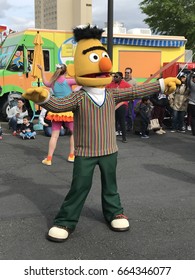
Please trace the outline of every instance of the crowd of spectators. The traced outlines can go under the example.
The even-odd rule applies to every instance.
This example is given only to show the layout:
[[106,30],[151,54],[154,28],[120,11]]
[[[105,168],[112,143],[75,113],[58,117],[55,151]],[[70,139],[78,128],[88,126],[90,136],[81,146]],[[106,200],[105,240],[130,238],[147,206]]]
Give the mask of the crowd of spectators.
[[[145,97],[140,100],[132,100],[128,102],[122,102],[116,105],[115,119],[116,127],[116,136],[121,136],[123,144],[127,142],[127,131],[133,133],[147,140],[151,134],[164,135],[168,130],[172,133],[178,132],[184,134],[187,130],[195,137],[195,69],[192,69],[188,75],[183,72],[179,73],[178,77],[181,81],[181,85],[176,88],[176,91],[168,96],[160,92],[157,94],[150,97]],[[8,113],[8,126],[12,131],[12,135],[15,136],[19,135],[24,139],[28,139],[35,138],[36,133],[34,130],[23,98],[19,98],[17,101],[17,105],[11,108]],[[117,72],[113,73],[113,80],[106,88],[122,88],[134,86],[136,87],[138,83],[132,75],[133,71],[131,67],[126,67],[124,73],[124,77],[122,72]],[[40,113],[39,120],[40,123],[43,127],[43,131],[45,135],[51,137],[52,133],[52,122],[47,119],[47,111],[43,108]],[[31,137],[24,135],[24,122],[29,122],[33,136]],[[64,125],[62,125],[59,136],[70,135],[69,129]],[[151,129],[150,123],[153,119],[158,120],[159,128]],[[2,141],[3,132],[0,128],[0,137]]]
[[[160,92],[157,94],[150,97],[143,98],[142,100],[130,100],[127,104],[123,104],[123,115],[119,118],[123,118],[124,114],[126,115],[125,120],[125,132],[130,131],[144,139],[148,139],[150,134],[154,134],[161,135],[166,134],[167,130],[171,132],[185,133],[185,132],[190,130],[195,137],[195,69],[192,69],[189,75],[181,71],[178,75],[178,79],[181,81],[181,85],[177,87],[175,92],[168,96],[165,94]],[[124,78],[121,72],[113,73],[113,81],[108,87],[115,85],[115,87],[119,87],[125,82],[132,86],[136,86],[137,82],[135,78],[133,78],[132,73],[133,71],[131,67],[126,67],[124,74]],[[122,137],[123,143],[124,135],[124,125],[120,123],[116,113],[116,135]],[[158,121],[159,127],[151,129],[150,121],[154,119]],[[116,104],[116,111],[117,113],[118,106]],[[120,79],[117,78],[119,74]]]

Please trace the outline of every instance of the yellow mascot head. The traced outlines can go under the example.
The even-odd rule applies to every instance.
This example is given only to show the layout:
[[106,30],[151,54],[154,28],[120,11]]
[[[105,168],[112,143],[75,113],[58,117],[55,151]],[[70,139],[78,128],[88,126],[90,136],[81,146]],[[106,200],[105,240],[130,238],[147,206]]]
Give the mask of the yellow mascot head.
[[93,87],[102,87],[110,83],[112,79],[110,73],[112,70],[112,63],[106,50],[102,44],[100,40],[101,36],[104,31],[103,29],[100,29],[95,26],[91,28],[89,24],[88,26],[82,27],[78,27],[73,30],[75,39],[78,44],[75,51],[74,60],[74,64],[68,65],[67,67],[67,71],[70,76],[74,77],[78,85]]

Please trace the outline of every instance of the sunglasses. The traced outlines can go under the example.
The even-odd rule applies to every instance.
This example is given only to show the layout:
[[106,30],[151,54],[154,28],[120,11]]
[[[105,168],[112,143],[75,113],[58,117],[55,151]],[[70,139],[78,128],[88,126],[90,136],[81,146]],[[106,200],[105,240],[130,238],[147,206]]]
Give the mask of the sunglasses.
[[114,78],[120,78],[120,77],[115,75]]

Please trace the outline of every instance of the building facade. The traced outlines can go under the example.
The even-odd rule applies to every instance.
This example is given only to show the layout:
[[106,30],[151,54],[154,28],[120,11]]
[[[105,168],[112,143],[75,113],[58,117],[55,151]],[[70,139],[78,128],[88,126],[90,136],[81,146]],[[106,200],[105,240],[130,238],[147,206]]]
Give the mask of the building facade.
[[92,23],[92,0],[34,0],[35,10],[35,28],[42,29],[70,30],[79,25],[90,24]]

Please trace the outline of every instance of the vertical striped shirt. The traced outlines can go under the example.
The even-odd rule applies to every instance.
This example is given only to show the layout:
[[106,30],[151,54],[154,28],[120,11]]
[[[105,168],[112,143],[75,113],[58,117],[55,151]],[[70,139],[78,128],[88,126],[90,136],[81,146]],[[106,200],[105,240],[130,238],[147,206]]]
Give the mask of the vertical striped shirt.
[[114,153],[118,150],[116,142],[115,127],[115,104],[122,101],[127,101],[158,93],[161,91],[159,82],[122,89],[105,89],[105,100],[101,106],[97,105],[87,92],[82,87],[79,91],[75,92],[68,96],[63,98],[58,98],[52,97],[45,103],[40,105],[49,111],[54,112],[58,112],[73,111],[74,115],[74,131],[75,151],[75,155],[87,157],[91,157],[102,156]]

